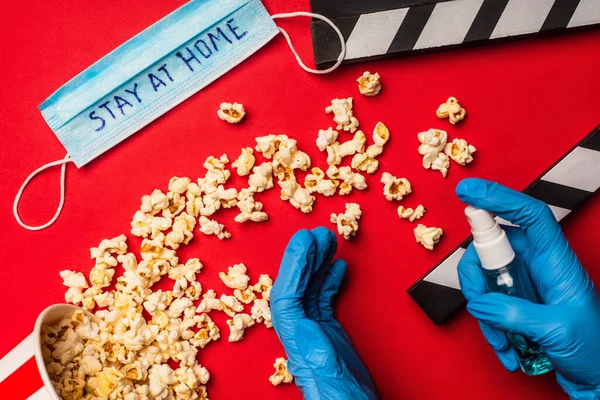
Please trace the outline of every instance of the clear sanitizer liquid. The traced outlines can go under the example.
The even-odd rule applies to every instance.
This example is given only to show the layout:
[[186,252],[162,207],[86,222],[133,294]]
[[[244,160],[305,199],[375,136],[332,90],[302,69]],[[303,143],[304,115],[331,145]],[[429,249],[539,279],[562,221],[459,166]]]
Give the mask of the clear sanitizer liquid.
[[[481,262],[488,292],[496,292],[525,299],[535,303],[540,303],[538,295],[523,262],[514,252],[504,232],[489,212],[471,207],[467,207],[465,213],[472,229],[474,245]],[[518,334],[507,333],[509,340],[517,352],[520,367],[527,375],[540,375],[553,370],[552,364],[539,345]]]

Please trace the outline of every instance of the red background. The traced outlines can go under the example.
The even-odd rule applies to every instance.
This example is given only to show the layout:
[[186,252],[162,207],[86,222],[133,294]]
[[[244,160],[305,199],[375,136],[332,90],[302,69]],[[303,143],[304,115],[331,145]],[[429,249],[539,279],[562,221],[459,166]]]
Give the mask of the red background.
[[[165,189],[170,176],[198,177],[205,173],[201,163],[209,155],[227,154],[234,160],[242,146],[253,146],[256,136],[281,132],[298,139],[299,147],[310,154],[315,165],[325,166],[325,158],[314,146],[317,130],[332,125],[331,117],[323,112],[332,97],[355,96],[355,113],[368,136],[379,119],[391,129],[391,140],[382,157],[379,173],[368,177],[369,189],[345,198],[318,198],[313,214],[305,215],[278,199],[277,189],[259,196],[271,218],[266,224],[235,224],[233,209],[215,215],[234,234],[232,240],[223,242],[199,234],[181,254],[183,259],[198,256],[206,266],[199,281],[222,292],[217,273],[233,263],[245,262],[253,279],[266,272],[276,277],[280,257],[290,236],[299,228],[329,225],[329,213],[342,211],[345,201],[359,201],[364,211],[359,236],[352,242],[340,242],[339,256],[348,260],[350,268],[338,308],[338,317],[350,334],[384,398],[455,399],[461,398],[566,399],[551,375],[535,378],[505,372],[480,334],[476,322],[463,310],[444,327],[433,326],[405,291],[469,233],[453,189],[459,180],[470,175],[488,178],[521,190],[600,122],[600,30],[350,66],[323,77],[308,75],[297,66],[281,35],[227,75],[81,170],[68,166],[66,204],[59,220],[50,229],[31,233],[18,226],[11,213],[13,197],[26,176],[39,165],[64,157],[64,150],[35,108],[57,88],[121,43],[181,5],[183,1],[111,1],[23,0],[2,2],[0,32],[2,39],[0,129],[1,135],[0,216],[4,239],[0,248],[0,357],[30,333],[36,316],[44,307],[61,301],[65,289],[57,272],[67,268],[88,272],[92,265],[88,250],[102,239],[126,232],[135,249],[140,241],[129,234],[129,222],[142,197],[156,188]],[[199,359],[213,374],[209,387],[211,399],[242,398],[248,399],[301,398],[294,385],[273,388],[268,381],[274,359],[285,354],[273,331],[260,326],[251,329],[243,342],[232,344],[222,340],[201,351]],[[446,129],[451,137],[463,137],[478,147],[475,163],[465,169],[453,163],[448,178],[421,168],[416,133],[431,127]],[[410,179],[415,192],[405,201],[405,206],[425,205],[428,210],[423,223],[444,228],[444,239],[432,253],[414,243],[412,225],[396,217],[396,204],[385,201],[378,181],[383,170]],[[594,279],[600,279],[600,247],[594,245],[599,235],[600,197],[595,196],[564,224],[565,232]],[[43,223],[53,214],[58,200],[58,168],[37,177],[26,191],[20,210],[26,223]],[[24,398],[38,388],[39,381],[32,361],[0,386],[0,398]],[[435,117],[435,108],[450,95],[457,96],[468,111],[467,121],[455,128]],[[237,127],[221,122],[215,115],[220,101],[241,101],[249,112],[246,120]],[[290,32],[305,60],[312,59],[308,19],[281,22]],[[382,75],[384,91],[373,99],[359,96],[355,80],[365,69]],[[309,9],[309,0],[264,1],[270,13]],[[231,182],[240,188],[245,181],[236,176]],[[224,318],[216,317],[224,335]]]

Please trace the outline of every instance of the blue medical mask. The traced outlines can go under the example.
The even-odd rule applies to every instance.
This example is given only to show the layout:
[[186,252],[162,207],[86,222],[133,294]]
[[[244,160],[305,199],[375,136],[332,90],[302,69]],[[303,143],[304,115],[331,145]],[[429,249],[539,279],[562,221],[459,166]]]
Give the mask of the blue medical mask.
[[[26,180],[16,196],[13,209],[15,217],[22,227],[32,230],[44,229],[57,219],[64,203],[64,180],[67,162],[74,162],[77,167],[81,167],[122,141],[235,67],[263,46],[281,31],[302,68],[310,73],[329,73],[341,64],[345,52],[343,36],[331,21],[317,14],[301,12],[270,16],[259,0],[195,0],[187,3],[116,49],[68,82],[38,107],[47,123],[68,152],[65,158],[45,165],[32,173]],[[274,24],[274,18],[309,16],[324,20],[334,28],[341,40],[343,49],[336,65],[327,70],[319,71],[308,68],[301,61],[285,31]],[[61,178],[61,200],[55,216],[47,223],[38,227],[25,225],[18,215],[17,206],[25,186],[38,172],[56,165],[62,165]]]

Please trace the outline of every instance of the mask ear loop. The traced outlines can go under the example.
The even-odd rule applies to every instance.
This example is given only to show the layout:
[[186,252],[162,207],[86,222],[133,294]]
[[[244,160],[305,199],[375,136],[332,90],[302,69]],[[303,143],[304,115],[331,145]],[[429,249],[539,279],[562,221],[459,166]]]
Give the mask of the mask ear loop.
[[332,27],[332,28],[337,34],[341,43],[341,51],[335,64],[330,68],[323,70],[318,70],[307,67],[303,62],[293,45],[289,34],[282,28],[278,26],[279,30],[285,38],[300,67],[307,72],[315,74],[326,74],[331,72],[338,68],[344,60],[346,52],[346,46],[344,36],[337,26],[328,18],[322,15],[309,12],[303,12],[298,12],[284,13],[272,15],[273,20],[280,19],[291,18],[300,16],[311,17],[321,20],[325,22]]
[[[13,206],[13,213],[16,220],[20,226],[28,230],[35,231],[41,230],[46,228],[53,224],[56,221],[60,214],[64,205],[65,197],[66,168],[68,163],[73,161],[67,153],[64,159],[48,163],[37,169],[29,175],[23,183],[15,198]],[[55,214],[47,223],[37,226],[31,226],[24,223],[21,219],[18,213],[18,205],[25,188],[34,177],[41,172],[49,168],[58,165],[62,165],[61,169],[60,186],[60,201]]]

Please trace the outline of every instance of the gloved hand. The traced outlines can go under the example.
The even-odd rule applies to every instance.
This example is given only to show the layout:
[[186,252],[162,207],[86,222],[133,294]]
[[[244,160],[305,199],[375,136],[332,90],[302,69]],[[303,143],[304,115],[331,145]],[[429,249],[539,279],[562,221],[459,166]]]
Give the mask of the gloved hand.
[[473,246],[469,247],[458,265],[461,288],[468,302],[467,309],[480,322],[481,330],[503,364],[509,371],[517,371],[518,365],[515,351],[510,345],[505,332],[520,334],[541,345],[555,368],[558,382],[572,399],[600,399],[600,295],[563,235],[559,226],[550,210],[544,203],[495,183],[478,179],[464,179],[457,187],[456,191],[461,201],[478,208],[487,210],[521,227],[517,228],[504,227],[515,252],[523,259],[543,304],[534,304],[529,301],[496,293],[486,293],[480,262]]
[[288,368],[306,399],[378,399],[377,392],[368,372],[355,350],[349,337],[339,323],[334,319],[333,300],[339,289],[347,268],[345,261],[338,259],[332,262],[337,249],[337,240],[333,232],[322,226],[311,231],[301,230],[292,237],[283,256],[279,273],[271,292],[271,310],[274,327],[285,349],[288,359]]

